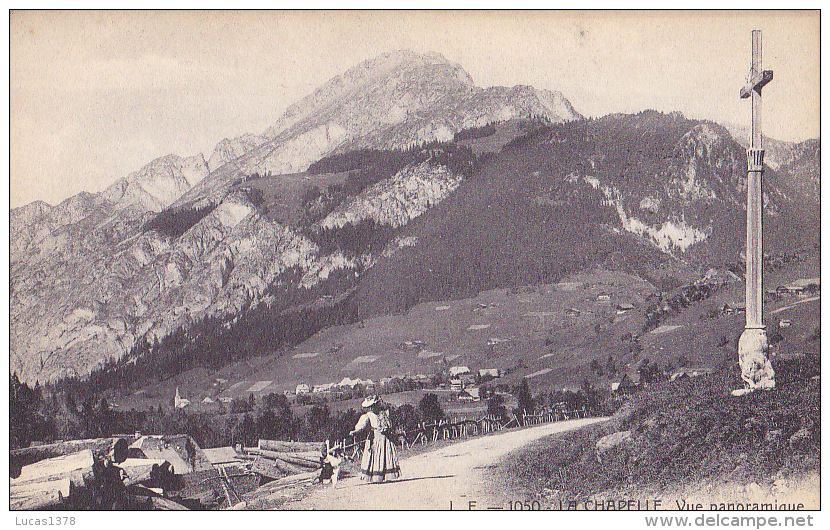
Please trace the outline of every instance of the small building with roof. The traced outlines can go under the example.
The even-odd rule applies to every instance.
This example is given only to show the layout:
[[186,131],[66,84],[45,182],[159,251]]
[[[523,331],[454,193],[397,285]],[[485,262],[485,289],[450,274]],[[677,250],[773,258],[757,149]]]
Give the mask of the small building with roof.
[[638,387],[637,382],[636,384],[630,376],[626,373],[621,377],[620,381],[616,382],[612,382],[611,389],[615,394],[624,395],[630,394],[636,391]]

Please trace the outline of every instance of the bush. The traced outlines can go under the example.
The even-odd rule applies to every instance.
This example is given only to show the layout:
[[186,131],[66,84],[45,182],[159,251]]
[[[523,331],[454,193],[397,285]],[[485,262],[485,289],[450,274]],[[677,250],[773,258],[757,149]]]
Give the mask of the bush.
[[444,418],[444,413],[436,395],[431,393],[426,393],[421,399],[418,406],[424,421],[430,422],[431,421],[436,421]]

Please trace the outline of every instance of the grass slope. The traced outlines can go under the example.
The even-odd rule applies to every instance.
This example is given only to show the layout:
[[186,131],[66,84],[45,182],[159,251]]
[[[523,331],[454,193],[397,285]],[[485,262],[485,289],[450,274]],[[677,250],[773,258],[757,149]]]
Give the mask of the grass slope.
[[[734,490],[739,500],[744,493],[756,500],[781,489],[781,483],[818,471],[820,460],[820,382],[811,378],[819,373],[820,365],[816,356],[776,362],[778,385],[774,391],[754,393],[740,398],[730,396],[728,391],[741,386],[736,365],[718,374],[657,384],[633,397],[606,423],[541,441],[508,457],[503,466],[501,479],[511,487],[556,505],[561,500],[585,500],[592,496],[611,498],[672,495],[679,491]],[[598,457],[595,445],[601,437],[618,431],[630,431],[632,438]]]

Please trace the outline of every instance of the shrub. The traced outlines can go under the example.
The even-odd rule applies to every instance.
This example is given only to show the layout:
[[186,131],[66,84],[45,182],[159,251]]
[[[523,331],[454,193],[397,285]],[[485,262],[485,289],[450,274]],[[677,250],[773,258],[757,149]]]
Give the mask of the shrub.
[[444,413],[436,395],[432,393],[426,393],[421,399],[418,407],[422,415],[424,421],[436,421],[444,418]]

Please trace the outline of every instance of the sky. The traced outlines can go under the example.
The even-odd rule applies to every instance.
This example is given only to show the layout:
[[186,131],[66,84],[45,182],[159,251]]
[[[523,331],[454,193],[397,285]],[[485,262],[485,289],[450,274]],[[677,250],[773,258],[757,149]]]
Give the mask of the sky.
[[749,126],[750,105],[737,96],[750,67],[750,30],[763,30],[764,68],[774,70],[774,79],[763,91],[763,134],[781,140],[796,141],[819,137],[819,12],[742,11],[738,12],[419,11],[181,12],[18,11],[10,13],[10,207],[16,207],[39,199],[54,204],[81,191],[97,192],[160,156],[204,154],[207,160],[217,142],[246,133],[259,133],[275,122],[286,108],[334,76],[364,60],[391,50],[436,51],[462,66],[480,87],[524,84],[562,92],[582,115],[598,117],[612,112],[635,112],[645,109],[683,112],[686,116]]

